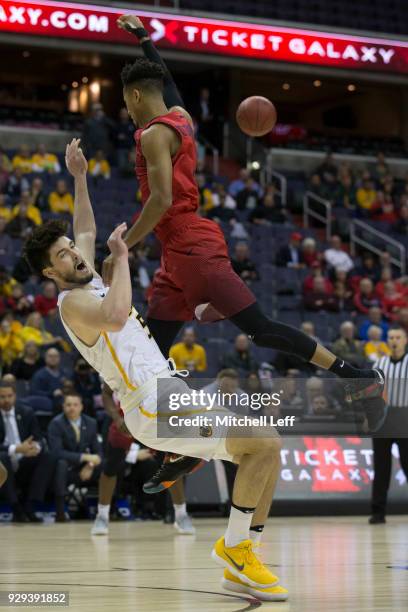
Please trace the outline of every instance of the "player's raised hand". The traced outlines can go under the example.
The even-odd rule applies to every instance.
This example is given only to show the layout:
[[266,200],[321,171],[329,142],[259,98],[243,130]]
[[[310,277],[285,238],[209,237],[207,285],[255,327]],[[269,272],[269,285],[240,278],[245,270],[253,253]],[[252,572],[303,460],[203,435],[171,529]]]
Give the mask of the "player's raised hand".
[[127,223],[123,223],[116,227],[110,236],[107,243],[112,255],[112,258],[115,260],[124,257],[128,258],[128,248],[123,238],[123,234],[127,231]]
[[134,15],[126,14],[128,15],[122,15],[117,19],[117,23],[118,27],[132,33],[132,32],[138,28],[144,28],[143,23],[140,18]]
[[86,174],[88,167],[87,161],[80,147],[80,139],[73,139],[71,143],[67,144],[65,156],[66,165],[68,170],[72,176],[77,177]]

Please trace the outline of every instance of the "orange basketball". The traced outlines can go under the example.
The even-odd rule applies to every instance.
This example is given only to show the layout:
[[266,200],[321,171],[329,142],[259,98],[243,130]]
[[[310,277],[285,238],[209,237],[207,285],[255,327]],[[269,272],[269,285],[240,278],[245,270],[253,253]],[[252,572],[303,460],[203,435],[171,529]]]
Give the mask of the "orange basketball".
[[275,125],[277,120],[277,113],[275,107],[271,101],[264,97],[260,96],[252,96],[243,100],[238,107],[236,114],[236,120],[241,130],[246,134],[253,137],[263,136],[271,131]]

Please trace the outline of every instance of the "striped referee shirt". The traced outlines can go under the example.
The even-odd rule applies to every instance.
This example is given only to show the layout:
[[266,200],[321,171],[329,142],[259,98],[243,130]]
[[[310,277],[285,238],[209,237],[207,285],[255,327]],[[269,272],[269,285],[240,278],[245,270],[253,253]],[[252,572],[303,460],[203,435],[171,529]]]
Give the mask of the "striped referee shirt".
[[396,360],[389,356],[382,357],[374,363],[373,368],[377,368],[382,369],[385,375],[388,400],[389,407],[408,408],[408,352],[404,356],[397,360]]

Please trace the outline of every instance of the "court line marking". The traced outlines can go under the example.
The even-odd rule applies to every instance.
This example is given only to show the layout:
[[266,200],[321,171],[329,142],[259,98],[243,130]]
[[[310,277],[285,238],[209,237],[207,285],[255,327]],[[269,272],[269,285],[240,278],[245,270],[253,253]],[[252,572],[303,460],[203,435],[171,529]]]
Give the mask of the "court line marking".
[[216,595],[229,598],[235,600],[244,601],[249,605],[244,608],[240,608],[230,612],[249,612],[262,606],[262,602],[254,597],[250,596],[242,596],[219,592],[207,591],[197,589],[184,589],[169,587],[159,587],[118,585],[98,584],[84,584],[78,583],[74,584],[70,583],[46,583],[42,582],[38,583],[24,582],[26,583],[19,583],[19,586],[35,585],[38,589],[38,585],[47,586],[70,587],[83,587],[87,588],[91,587],[102,588],[116,588],[131,590],[137,589],[148,590],[159,590],[180,592],[193,593]]

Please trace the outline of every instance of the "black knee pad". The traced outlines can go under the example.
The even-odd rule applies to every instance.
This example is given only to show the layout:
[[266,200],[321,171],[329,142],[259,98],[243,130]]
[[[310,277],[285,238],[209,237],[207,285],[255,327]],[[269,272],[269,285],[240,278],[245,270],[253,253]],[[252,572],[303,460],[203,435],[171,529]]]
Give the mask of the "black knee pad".
[[309,362],[315,352],[318,343],[312,338],[294,327],[278,322],[270,320],[265,317],[265,319],[260,327],[253,336],[253,341],[259,346],[271,348],[284,352],[298,355]]

